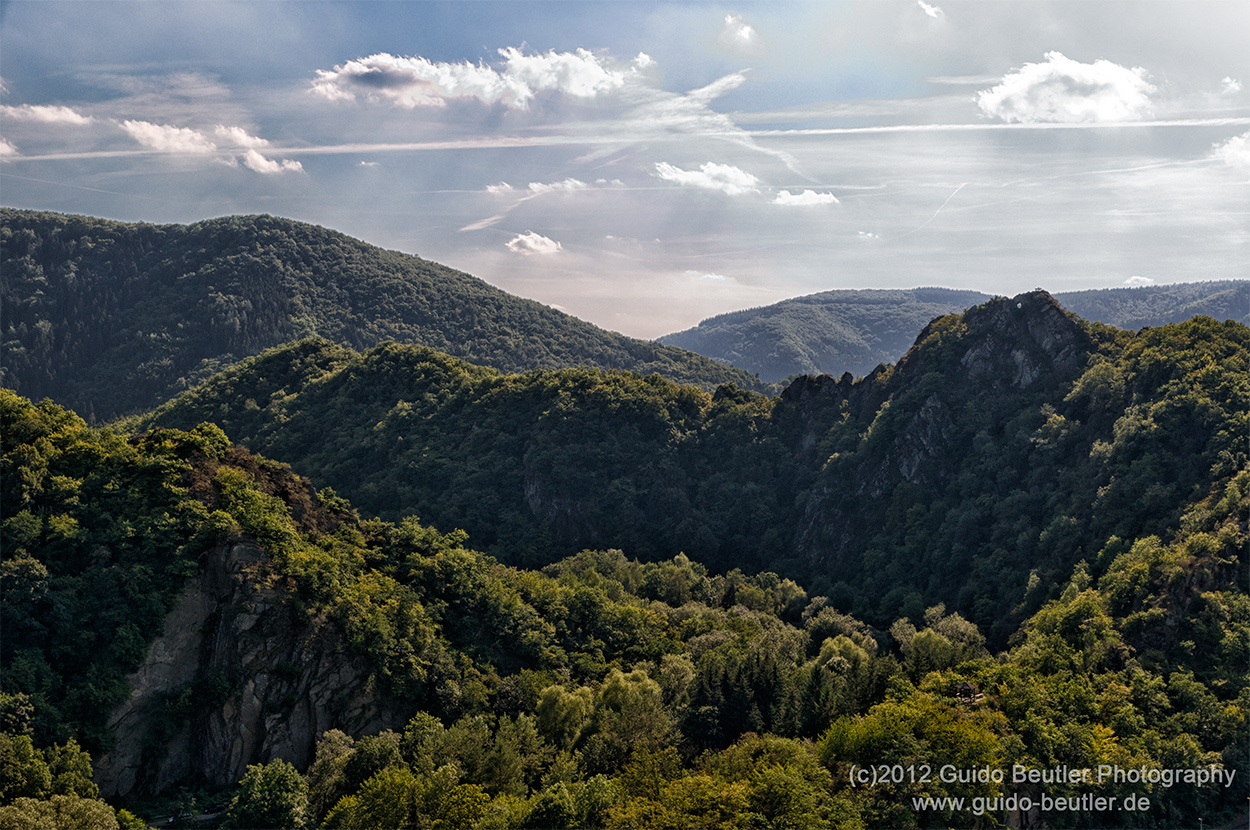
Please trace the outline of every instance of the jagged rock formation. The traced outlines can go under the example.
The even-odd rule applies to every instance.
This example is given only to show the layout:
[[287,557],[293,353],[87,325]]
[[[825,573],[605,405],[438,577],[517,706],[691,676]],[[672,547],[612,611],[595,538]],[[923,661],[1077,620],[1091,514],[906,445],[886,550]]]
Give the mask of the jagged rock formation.
[[337,728],[353,734],[373,733],[405,722],[410,713],[403,704],[380,693],[371,666],[362,658],[345,653],[339,631],[323,617],[301,619],[292,602],[294,594],[285,586],[269,584],[264,577],[267,554],[248,539],[235,537],[212,551],[203,575],[189,580],[166,618],[163,632],[150,646],[143,664],[129,676],[130,697],[110,715],[108,725],[117,743],[95,761],[95,780],[105,798],[160,791],[173,783],[190,779],[223,786],[240,780],[248,765],[283,758],[303,768],[312,760],[316,739],[326,730]]
[[886,498],[901,485],[939,488],[956,467],[949,462],[970,453],[975,436],[961,426],[961,410],[968,400],[989,400],[1012,393],[1011,415],[1020,412],[1020,393],[1042,394],[1073,378],[1086,359],[1092,342],[1084,330],[1048,293],[1038,290],[1010,298],[997,298],[962,315],[935,319],[918,335],[915,346],[887,378],[881,369],[859,382],[799,378],[782,396],[782,401],[799,402],[817,394],[844,399],[861,418],[865,402],[875,407],[882,399],[892,405],[879,413],[851,467],[836,465],[825,470],[805,507],[796,537],[796,546],[808,561],[835,570],[854,567],[852,517],[866,514],[866,504]]

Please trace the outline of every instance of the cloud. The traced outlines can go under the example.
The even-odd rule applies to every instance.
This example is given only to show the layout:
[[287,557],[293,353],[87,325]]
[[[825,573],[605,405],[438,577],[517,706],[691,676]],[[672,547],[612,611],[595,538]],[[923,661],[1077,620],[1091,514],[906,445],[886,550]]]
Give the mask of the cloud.
[[[594,54],[587,50],[579,48],[575,53],[558,53],[552,50],[545,54],[525,55],[518,48],[508,47],[498,51],[505,58],[506,68],[503,75],[517,80],[532,90],[556,90],[579,98],[592,98],[603,92],[607,92],[624,85],[625,77],[623,72],[606,69]],[[640,57],[651,59],[640,53]]]
[[941,8],[927,3],[922,0],[917,0],[918,5],[926,15],[934,19],[940,20],[945,18],[945,14]]
[[1142,286],[1154,284],[1154,279],[1134,274],[1124,281],[1124,285],[1131,286]]
[[216,145],[200,132],[195,129],[155,124],[150,122],[126,120],[120,126],[136,141],[145,146],[159,151],[183,155],[204,155],[216,151]]
[[1241,83],[1231,77],[1226,76],[1222,81],[1221,93],[1227,95],[1235,94],[1241,91],[1242,87]]
[[740,195],[745,193],[758,191],[759,179],[753,175],[736,167],[712,162],[705,163],[696,171],[683,170],[665,162],[658,162],[656,166],[657,175],[662,179],[683,185],[722,191],[729,195]]
[[11,157],[15,157],[20,155],[17,147],[8,141],[0,137],[0,159]]
[[523,234],[519,234],[506,244],[507,248],[512,252],[524,255],[549,255],[558,253],[562,251],[562,247],[560,243],[549,238],[532,231],[528,231]]
[[300,162],[287,159],[280,161],[269,159],[254,149],[248,149],[242,156],[243,164],[253,171],[268,175],[290,172],[303,172],[303,168]]
[[501,181],[499,184],[486,186],[487,191],[493,194],[499,194],[511,192],[515,189],[510,184]]
[[93,118],[79,113],[71,108],[63,106],[41,105],[31,105],[27,104],[19,106],[0,106],[0,116],[8,119],[20,121],[30,121],[53,124],[84,125],[92,123]]
[[[177,155],[208,155],[218,152],[219,147],[202,132],[195,129],[155,124],[143,121],[126,120],[122,122],[121,128],[139,143],[152,149]],[[285,159],[278,161],[264,156],[255,148],[267,146],[269,142],[264,139],[252,136],[241,128],[216,125],[215,132],[227,145],[246,149],[239,157],[229,156],[220,160],[233,167],[241,161],[244,166],[258,173],[269,175],[290,172],[304,172],[301,162]]]
[[1017,71],[1006,75],[996,87],[979,92],[978,105],[985,114],[1010,122],[1030,123],[1037,122],[1075,123],[1124,121],[1138,119],[1149,112],[1151,95],[1156,88],[1145,80],[1145,70],[1141,68],[1130,69],[1102,59],[1086,65],[1053,50],[1045,55],[1046,63],[1027,63]]
[[714,273],[685,272],[697,280],[708,283],[719,284],[725,284],[737,282],[734,278],[730,276]]
[[724,16],[722,25],[717,38],[718,43],[732,53],[743,56],[760,56],[766,51],[764,42],[755,28],[745,21],[741,15],[728,13]]
[[1214,157],[1221,160],[1226,164],[1235,169],[1243,172],[1250,173],[1250,131],[1241,135],[1234,137],[1223,143],[1214,145],[1213,150]]
[[230,146],[247,147],[252,148],[268,146],[269,142],[265,139],[253,136],[238,126],[227,127],[219,124],[215,128],[215,134]]
[[[444,107],[450,99],[474,99],[487,104],[500,103],[513,109],[526,109],[538,91],[553,90],[578,98],[591,98],[625,84],[626,72],[606,67],[592,52],[579,48],[574,53],[550,51],[544,54],[527,55],[517,48],[507,47],[497,51],[505,59],[502,72],[483,64],[433,62],[423,57],[402,57],[382,52],[335,66],[333,70],[318,70],[311,90],[331,100],[353,100],[359,92],[371,99],[389,99],[394,105],[410,108],[421,106]],[[641,52],[634,65],[639,69],[652,61]]]
[[[552,183],[529,182],[528,189],[534,193],[543,193],[560,190],[565,191],[570,191],[584,189],[590,186],[587,183],[573,178],[567,178],[561,181]],[[492,190],[489,185],[487,190]]]
[[857,238],[862,241],[872,241],[879,240],[880,236],[875,233],[862,231],[858,231]]
[[773,204],[788,206],[813,206],[835,204],[839,201],[832,193],[818,193],[809,189],[799,194],[792,194],[787,190],[780,191],[774,199]]

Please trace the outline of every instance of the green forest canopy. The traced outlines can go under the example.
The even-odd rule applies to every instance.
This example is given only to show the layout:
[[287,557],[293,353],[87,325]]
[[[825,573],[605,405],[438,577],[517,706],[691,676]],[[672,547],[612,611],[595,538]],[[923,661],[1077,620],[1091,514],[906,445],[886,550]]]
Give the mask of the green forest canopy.
[[[1250,599],[1246,592],[1250,473],[1243,469],[1186,509],[1175,534],[1128,539],[1072,568],[1058,595],[1029,614],[1011,648],[993,656],[978,628],[940,604],[881,629],[868,626],[773,573],[715,575],[686,557],[644,564],[614,551],[586,551],[538,570],[509,567],[409,518],[398,523],[361,519],[348,503],[238,449],[213,424],[127,436],[89,428],[73,414],[2,391],[0,417],[6,439],[3,465],[5,633],[2,645],[0,824],[70,810],[111,827],[81,775],[84,754],[108,746],[105,717],[127,692],[123,678],[142,658],[183,578],[196,575],[211,548],[232,537],[256,539],[270,554],[267,581],[283,587],[293,623],[328,614],[350,650],[373,663],[380,691],[412,703],[409,721],[372,736],[323,735],[310,768],[300,772],[283,761],[253,766],[231,796],[225,824],[237,827],[974,826],[981,819],[971,809],[915,799],[1020,796],[1148,796],[1150,807],[1139,813],[1050,813],[1053,826],[1193,826],[1198,815],[1213,823],[1244,809],[1250,691],[1244,657],[1250,638]],[[958,768],[1236,769],[1232,786],[1101,783],[1036,786],[941,780],[935,773],[946,763]],[[236,674],[197,681],[166,716],[174,723],[224,704],[246,677]],[[852,766],[930,770],[926,780],[893,775],[851,787]]]
[[267,352],[214,378],[131,425],[187,428],[212,420],[250,449],[286,460],[296,471],[332,486],[369,514],[393,521],[415,514],[439,528],[464,528],[479,547],[510,563],[537,567],[585,548],[616,548],[650,561],[684,553],[714,570],[776,571],[829,596],[836,607],[880,626],[940,601],[979,625],[998,646],[1055,591],[1078,560],[1114,556],[1128,539],[1177,532],[1183,513],[1246,466],[1250,421],[1250,329],[1204,318],[1134,333],[1071,320],[1043,293],[999,300],[934,322],[900,364],[861,380],[802,377],[774,400],[725,385],[713,395],[654,376],[586,369],[509,375],[412,346],[384,345],[363,353],[311,340]]

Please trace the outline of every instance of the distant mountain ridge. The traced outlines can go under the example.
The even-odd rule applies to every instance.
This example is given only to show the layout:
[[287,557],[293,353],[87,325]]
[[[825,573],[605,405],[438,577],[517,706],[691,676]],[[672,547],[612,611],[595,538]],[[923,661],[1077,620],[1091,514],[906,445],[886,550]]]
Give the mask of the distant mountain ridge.
[[[895,363],[911,346],[918,332],[935,317],[964,311],[991,298],[987,293],[940,288],[921,288],[905,290],[835,290],[791,299],[767,306],[708,317],[696,327],[659,338],[659,342],[685,348],[758,374],[764,381],[777,382],[791,376],[805,374],[866,375],[880,364]],[[1132,330],[1178,322],[1200,315],[1250,324],[1250,281],[1216,281],[1069,292],[1053,295],[1067,310],[1085,319]]]
[[359,350],[388,340],[428,347],[478,363],[513,372],[584,365],[663,375],[710,390],[725,382],[760,390],[766,388],[752,375],[687,351],[610,332],[539,303],[511,295],[465,273],[411,255],[385,250],[324,228],[270,216],[233,216],[184,225],[129,224],[91,218],[0,208],[0,324],[4,353],[0,383],[36,400],[48,396],[90,418],[105,419],[150,408],[236,361],[285,342],[316,336]]

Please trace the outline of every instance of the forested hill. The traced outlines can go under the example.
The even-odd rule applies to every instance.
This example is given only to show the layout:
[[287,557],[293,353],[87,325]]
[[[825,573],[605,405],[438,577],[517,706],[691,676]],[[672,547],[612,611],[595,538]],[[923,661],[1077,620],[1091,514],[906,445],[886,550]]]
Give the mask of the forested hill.
[[938,601],[973,620],[998,644],[1053,593],[1076,562],[1109,563],[1135,538],[1176,533],[1193,504],[1220,491],[1232,475],[1246,468],[1250,415],[1250,328],[1201,318],[1135,333],[1074,320],[1041,291],[991,302],[932,322],[902,362],[862,379],[803,376],[775,399],[724,386],[713,395],[657,377],[585,369],[508,375],[424,349],[386,344],[363,354],[315,340],[266,352],[184,394],[133,427],[157,425],[187,429],[212,420],[250,449],[290,462],[296,471],[332,486],[370,514],[392,519],[414,514],[445,531],[463,527],[475,545],[511,562],[537,566],[588,547],[613,547],[652,561],[684,553],[716,570],[776,570],[828,596],[837,607],[879,625]]
[[660,342],[685,348],[758,373],[761,378],[776,382],[794,375],[849,372],[857,376],[868,375],[877,365],[895,363],[914,342],[916,334],[935,317],[959,312],[991,298],[977,291],[961,291],[939,288],[922,288],[910,290],[835,290],[787,300],[767,306],[722,314],[706,319],[694,328],[660,337]]
[[[979,292],[932,288],[905,290],[837,290],[786,300],[772,305],[719,315],[703,321],[697,327],[660,338],[660,342],[685,348],[757,373],[763,380],[776,382],[793,375],[820,373],[866,375],[878,365],[896,362],[912,344],[915,334],[936,316],[960,312],[991,297]],[[1206,282],[1069,292],[1054,295],[1067,310],[1087,319],[1131,330],[1180,322],[1199,315],[1250,324],[1250,281],[1214,281]]]
[[[1250,622],[1246,564],[1250,471],[1222,472],[1189,503],[1175,533],[1110,539],[1099,554],[1029,584],[1012,648],[989,648],[978,628],[943,604],[922,605],[875,629],[835,609],[836,603],[772,572],[715,574],[686,557],[645,564],[614,551],[585,551],[537,571],[508,567],[409,517],[397,524],[362,518],[340,497],[236,446],[213,424],[130,436],[88,427],[71,412],[0,390],[3,625],[0,660],[0,827],[142,828],[158,824],[177,827],[278,828],[783,828],[986,827],[1049,819],[1068,827],[1229,827],[1246,810],[1250,688],[1245,662]],[[1132,345],[1084,374],[1071,419],[1029,436],[1022,416],[1010,425],[1064,461],[1063,442],[1084,443],[1083,419],[1099,420],[1108,396],[1131,395],[1142,411],[1098,457],[1123,474],[1135,441],[1149,444],[1218,402],[1234,356],[1220,331],[1186,325],[1167,337],[1179,347],[1189,336],[1218,344],[1169,363],[1156,340]],[[1032,342],[1066,361],[1084,345],[1042,325]],[[1001,390],[1027,380],[1040,353],[1024,343],[1018,374],[993,378]],[[1016,765],[1031,771],[1074,770],[1078,778],[1019,781]],[[930,330],[938,349],[963,346],[955,324]],[[1158,380],[1185,390],[1160,405],[1144,393]],[[971,326],[1011,321],[1012,309],[995,307]],[[737,401],[721,414],[740,421],[751,401]],[[212,823],[190,817],[216,801]],[[1165,460],[1147,452],[1136,463],[1149,468]]]
[[697,354],[612,333],[533,301],[516,298],[469,275],[414,256],[383,250],[324,228],[268,216],[236,216],[182,225],[126,224],[90,218],[0,208],[0,323],[4,352],[0,383],[34,399],[49,396],[85,415],[102,420],[152,407],[239,359],[294,339],[316,336],[357,349],[389,340],[425,346],[507,371],[586,365],[646,373],[655,372],[708,389],[725,382],[761,389],[753,376]]

